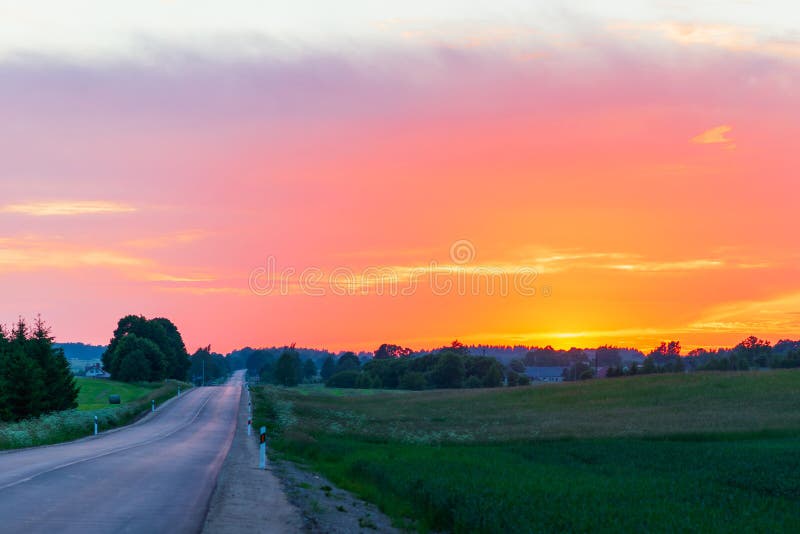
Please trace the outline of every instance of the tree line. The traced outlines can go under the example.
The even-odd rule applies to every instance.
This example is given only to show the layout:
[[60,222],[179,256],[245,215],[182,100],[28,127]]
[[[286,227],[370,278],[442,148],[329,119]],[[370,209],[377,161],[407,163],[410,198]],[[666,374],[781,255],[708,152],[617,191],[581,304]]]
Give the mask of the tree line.
[[79,389],[71,372],[70,366],[62,350],[53,346],[54,339],[45,324],[39,316],[31,329],[21,317],[9,332],[0,324],[0,421],[17,421],[51,412],[76,408]]

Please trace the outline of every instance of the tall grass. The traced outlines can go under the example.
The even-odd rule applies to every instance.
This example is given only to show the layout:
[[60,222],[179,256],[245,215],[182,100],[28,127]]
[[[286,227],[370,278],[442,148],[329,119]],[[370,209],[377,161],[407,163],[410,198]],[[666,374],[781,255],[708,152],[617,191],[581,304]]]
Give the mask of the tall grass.
[[126,425],[150,409],[151,401],[155,400],[158,405],[176,395],[179,385],[186,391],[191,385],[178,382],[170,381],[162,385],[144,389],[145,395],[118,406],[89,410],[75,409],[52,413],[15,423],[0,423],[0,450],[14,449],[59,443],[91,435],[94,427],[94,416],[98,416],[98,423],[101,431]]

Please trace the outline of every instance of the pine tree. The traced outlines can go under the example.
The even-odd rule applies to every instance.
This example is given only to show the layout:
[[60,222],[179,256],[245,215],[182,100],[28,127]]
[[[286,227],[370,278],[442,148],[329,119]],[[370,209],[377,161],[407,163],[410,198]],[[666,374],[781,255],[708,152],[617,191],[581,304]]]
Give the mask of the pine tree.
[[35,362],[25,354],[24,345],[14,341],[11,345],[10,350],[6,350],[0,368],[4,369],[3,387],[5,404],[3,415],[4,419],[14,421],[37,416],[43,412],[44,398],[44,383],[41,370]]

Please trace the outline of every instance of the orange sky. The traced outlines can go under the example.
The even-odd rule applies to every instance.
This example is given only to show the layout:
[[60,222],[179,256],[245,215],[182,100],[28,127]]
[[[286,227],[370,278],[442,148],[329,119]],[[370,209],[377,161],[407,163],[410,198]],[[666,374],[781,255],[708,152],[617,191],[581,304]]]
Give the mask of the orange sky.
[[[545,35],[522,43],[497,30],[470,39],[424,40],[413,47],[375,46],[357,53],[312,46],[289,55],[270,53],[268,42],[255,54],[236,56],[160,43],[134,58],[80,60],[47,55],[5,57],[0,63],[0,322],[41,313],[60,341],[107,342],[119,317],[129,313],[169,317],[178,325],[191,349],[211,343],[215,350],[290,343],[334,349],[373,349],[383,341],[428,348],[459,338],[463,342],[584,346],[612,343],[648,349],[667,339],[679,339],[684,347],[733,345],[750,333],[773,340],[800,335],[799,239],[797,229],[800,48],[791,42],[758,42],[734,29],[706,31],[668,23],[626,24],[596,23],[565,35]],[[446,292],[429,286],[432,272],[442,281],[479,280],[482,267],[512,285],[507,295],[490,295],[484,286]],[[259,295],[250,282],[260,282],[269,257],[279,269],[292,268],[285,290]],[[382,268],[407,289],[413,274],[420,279],[415,291],[377,295],[368,268]],[[328,276],[352,272],[353,294],[338,295]],[[527,296],[513,286],[513,277],[534,272]],[[468,262],[450,254],[457,241],[469,249]]]

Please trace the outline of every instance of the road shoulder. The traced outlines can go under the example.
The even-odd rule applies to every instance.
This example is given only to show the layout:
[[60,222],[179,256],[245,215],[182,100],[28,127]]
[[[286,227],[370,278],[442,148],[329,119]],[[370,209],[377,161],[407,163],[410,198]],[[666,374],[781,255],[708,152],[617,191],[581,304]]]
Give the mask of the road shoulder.
[[273,533],[296,532],[306,530],[301,514],[288,500],[278,479],[273,473],[270,464],[267,470],[258,469],[258,446],[255,436],[247,437],[247,394],[242,394],[237,419],[236,433],[230,450],[222,466],[210,503],[203,532],[209,534],[231,534],[245,532]]

